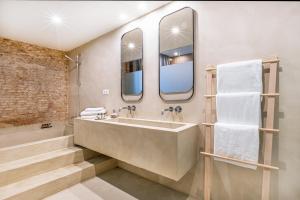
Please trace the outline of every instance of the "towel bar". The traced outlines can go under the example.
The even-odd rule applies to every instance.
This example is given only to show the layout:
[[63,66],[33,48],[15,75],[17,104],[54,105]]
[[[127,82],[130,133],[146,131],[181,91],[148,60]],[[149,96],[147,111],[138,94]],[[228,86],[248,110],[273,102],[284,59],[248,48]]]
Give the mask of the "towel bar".
[[[269,97],[281,96],[280,95],[279,93],[264,93],[260,95],[264,97],[266,96]],[[213,98],[217,96],[215,95],[204,95],[204,97],[209,98]]]
[[[275,59],[273,60],[265,60],[261,63],[263,64],[278,63],[279,63],[279,59]],[[216,70],[216,67],[214,66],[209,66],[211,67],[207,67],[206,70],[207,71],[212,71]]]
[[[262,132],[269,132],[278,133],[281,131],[279,129],[275,129],[265,128],[260,128],[258,129]],[[214,126],[214,124],[212,123],[202,123],[202,125],[209,126]]]
[[205,152],[200,152],[200,154],[207,156],[209,156],[223,159],[232,161],[241,163],[251,165],[260,167],[265,168],[277,170],[279,170],[279,168],[274,166],[262,164],[248,161],[245,161],[237,159],[224,156],[213,154]]
[[[274,123],[275,102],[280,93],[276,93],[277,79],[277,75],[279,64],[279,60],[277,57],[273,57],[273,59],[267,60],[263,60],[263,78],[269,80],[263,83],[268,86],[265,94],[261,94],[262,97],[268,97],[264,100],[268,103],[264,104],[267,114],[266,117],[265,126],[272,128],[261,128],[259,129],[261,133],[277,133],[280,131],[277,129],[273,129]],[[278,167],[271,166],[272,150],[272,146],[273,134],[264,134],[263,137],[263,164],[257,163],[245,163],[243,160],[242,163],[259,166],[263,168],[261,196],[261,200],[270,200],[270,195],[271,169],[278,169]],[[212,161],[211,157],[217,157],[233,161],[241,162],[232,158],[226,158],[222,156],[213,154],[212,149],[213,149],[212,142],[214,134],[212,129],[206,128],[205,131],[205,152],[199,152],[204,155],[204,193],[204,200],[210,200],[211,198],[212,183],[213,169]],[[206,65],[206,95],[203,96],[206,98],[205,109],[205,118],[207,123],[202,123],[203,125],[208,126],[214,126],[215,116],[217,116],[212,113],[216,111],[216,106],[213,101],[215,90],[216,92],[216,81],[217,77],[216,75],[217,69],[216,65]],[[270,75],[266,76],[267,72]]]

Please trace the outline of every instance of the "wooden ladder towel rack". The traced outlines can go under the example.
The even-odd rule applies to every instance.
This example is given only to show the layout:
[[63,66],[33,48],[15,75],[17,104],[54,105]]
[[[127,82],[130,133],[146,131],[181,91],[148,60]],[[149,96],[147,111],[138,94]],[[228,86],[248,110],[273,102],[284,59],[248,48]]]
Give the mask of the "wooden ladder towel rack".
[[206,95],[204,95],[206,101],[205,106],[205,123],[201,123],[205,127],[204,131],[205,137],[205,152],[200,152],[204,157],[204,171],[205,169],[204,178],[204,200],[211,200],[211,191],[213,172],[213,158],[219,158],[236,162],[255,166],[263,168],[262,187],[262,193],[261,200],[270,200],[270,188],[271,170],[278,170],[279,168],[271,165],[273,134],[279,133],[279,129],[274,129],[274,123],[275,103],[276,97],[278,97],[280,93],[276,93],[277,75],[279,62],[278,58],[270,60],[263,60],[263,66],[264,78],[266,77],[266,73],[269,73],[268,83],[267,88],[267,92],[260,95],[265,98],[266,104],[265,110],[267,114],[266,117],[265,128],[259,128],[260,133],[264,134],[263,137],[263,163],[257,163],[248,161],[240,160],[228,157],[214,154],[213,145],[213,131],[214,123],[216,120],[216,115],[215,110],[216,106],[214,102],[216,95],[216,66],[208,66],[206,69],[207,72],[206,77]]

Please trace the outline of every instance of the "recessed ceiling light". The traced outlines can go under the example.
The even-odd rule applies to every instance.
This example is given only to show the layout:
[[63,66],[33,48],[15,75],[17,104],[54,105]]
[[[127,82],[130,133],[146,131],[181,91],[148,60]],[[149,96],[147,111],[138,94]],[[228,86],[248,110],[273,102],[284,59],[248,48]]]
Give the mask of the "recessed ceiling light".
[[174,54],[174,56],[178,56],[178,52],[174,52],[173,56]]
[[121,14],[120,17],[121,20],[124,20],[128,19],[128,16],[125,14]]
[[58,25],[62,24],[62,18],[57,15],[53,15],[52,17],[51,15],[51,22],[56,25]]
[[138,5],[138,9],[143,11],[144,10],[148,7],[147,6],[145,2],[140,2]]
[[129,49],[131,49],[135,48],[135,44],[133,43],[129,43],[128,46]]
[[181,30],[177,27],[173,27],[171,30],[172,33],[174,34],[178,34],[180,31]]

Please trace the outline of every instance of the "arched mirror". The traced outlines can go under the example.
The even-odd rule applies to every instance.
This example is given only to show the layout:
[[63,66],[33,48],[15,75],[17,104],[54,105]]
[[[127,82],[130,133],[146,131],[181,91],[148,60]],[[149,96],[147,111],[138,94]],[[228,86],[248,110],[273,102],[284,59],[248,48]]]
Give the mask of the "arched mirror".
[[165,101],[184,101],[188,100],[193,96],[194,90],[194,11],[190,8],[184,8],[162,18],[159,25],[159,91],[161,98]]
[[141,29],[137,28],[124,34],[121,40],[121,96],[124,101],[129,102],[139,101],[143,95],[143,34]]

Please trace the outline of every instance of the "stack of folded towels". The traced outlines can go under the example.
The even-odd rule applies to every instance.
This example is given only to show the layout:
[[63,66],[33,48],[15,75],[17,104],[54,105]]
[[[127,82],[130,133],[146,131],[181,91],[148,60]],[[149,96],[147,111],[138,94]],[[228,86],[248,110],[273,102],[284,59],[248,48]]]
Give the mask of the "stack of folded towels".
[[87,108],[83,111],[80,114],[81,118],[84,119],[95,119],[98,115],[106,113],[106,109],[103,107],[96,107],[94,108]]
[[[219,65],[217,67],[217,93],[216,100],[217,122],[214,127],[214,153],[220,155],[246,161],[258,163],[259,141],[259,128],[261,124],[261,98],[260,94],[262,93],[262,60],[251,60],[249,61],[238,62]],[[254,169],[257,168],[250,165],[246,165],[221,159],[222,161],[241,166]]]

